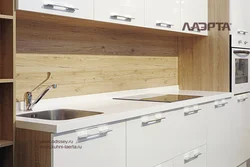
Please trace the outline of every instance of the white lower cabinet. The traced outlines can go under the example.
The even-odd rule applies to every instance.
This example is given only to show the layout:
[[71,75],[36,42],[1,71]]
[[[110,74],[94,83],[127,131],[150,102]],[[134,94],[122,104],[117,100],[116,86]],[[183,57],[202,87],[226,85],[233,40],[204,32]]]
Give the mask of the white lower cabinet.
[[208,118],[207,139],[207,167],[236,167],[235,163],[234,165],[235,157],[231,154],[236,150],[233,150],[235,146],[234,143],[234,139],[238,138],[238,136],[234,138],[234,135],[237,135],[232,133],[232,126],[231,126],[234,107],[232,103],[232,99],[226,99],[222,100],[219,100],[214,103],[214,105],[210,106],[208,114]]
[[171,159],[175,157],[188,151],[203,145],[206,143],[206,105],[194,105],[186,108],[144,116],[140,118],[134,119],[127,122],[127,167],[135,167],[140,166],[147,167],[151,167]]
[[238,134],[237,142],[238,144],[238,152],[235,153],[238,161],[237,160],[238,165],[244,162],[250,158],[250,119],[249,121],[250,115],[250,95],[248,94],[244,94],[236,96],[235,95],[234,102],[236,107],[234,112],[234,116],[233,119],[237,118],[237,120],[231,125],[234,125],[235,129],[234,131]]
[[72,167],[70,166],[79,167],[84,167],[82,166],[91,167],[126,167],[126,141],[125,122],[119,123],[99,126],[83,129],[68,133],[62,134],[57,134],[52,136],[52,139],[54,148],[52,151],[52,167]]
[[182,155],[174,159],[174,167],[206,167],[206,146],[202,146],[189,152]]

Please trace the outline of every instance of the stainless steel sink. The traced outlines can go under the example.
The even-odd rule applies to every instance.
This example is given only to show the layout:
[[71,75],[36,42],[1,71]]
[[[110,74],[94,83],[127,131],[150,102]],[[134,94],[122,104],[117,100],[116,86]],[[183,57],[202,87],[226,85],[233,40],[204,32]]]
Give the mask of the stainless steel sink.
[[96,112],[80,110],[64,109],[60,109],[56,110],[48,110],[35,113],[30,113],[18,115],[18,116],[23,117],[32,118],[48,120],[68,120],[78,118],[87,117],[96,115],[103,114],[102,112]]

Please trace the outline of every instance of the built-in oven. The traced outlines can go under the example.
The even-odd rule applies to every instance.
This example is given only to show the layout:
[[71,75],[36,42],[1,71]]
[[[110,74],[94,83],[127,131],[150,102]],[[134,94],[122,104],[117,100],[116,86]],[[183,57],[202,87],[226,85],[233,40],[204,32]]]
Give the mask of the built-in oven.
[[231,51],[231,89],[234,94],[238,94],[245,93],[250,91],[250,49],[240,48],[232,48]]

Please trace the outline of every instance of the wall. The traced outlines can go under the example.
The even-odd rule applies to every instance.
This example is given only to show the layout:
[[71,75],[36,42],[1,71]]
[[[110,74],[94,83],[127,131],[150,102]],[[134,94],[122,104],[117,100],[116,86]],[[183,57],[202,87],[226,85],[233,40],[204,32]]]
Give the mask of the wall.
[[143,30],[139,28],[107,24],[95,23],[92,22],[53,16],[17,11],[17,42],[16,69],[17,75],[16,79],[17,93],[17,99],[22,101],[25,92],[33,89],[46,78],[48,72],[52,73],[51,78],[44,85],[34,92],[34,97],[47,86],[53,83],[58,83],[58,88],[48,93],[47,98],[81,95],[86,94],[133,89],[174,85],[178,84],[178,38],[167,35],[158,31]]

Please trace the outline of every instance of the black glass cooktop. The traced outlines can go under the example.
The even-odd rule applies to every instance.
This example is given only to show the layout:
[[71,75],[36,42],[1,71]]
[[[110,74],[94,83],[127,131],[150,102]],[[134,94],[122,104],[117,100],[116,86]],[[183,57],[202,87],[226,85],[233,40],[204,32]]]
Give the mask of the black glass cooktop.
[[127,97],[121,98],[115,98],[113,99],[121,100],[125,100],[142,101],[157,102],[161,102],[170,103],[180,101],[192,99],[197,98],[203,97],[201,96],[184,95],[180,95],[172,94],[168,94],[166,95],[158,96],[147,98],[143,98],[129,97],[125,98]]

